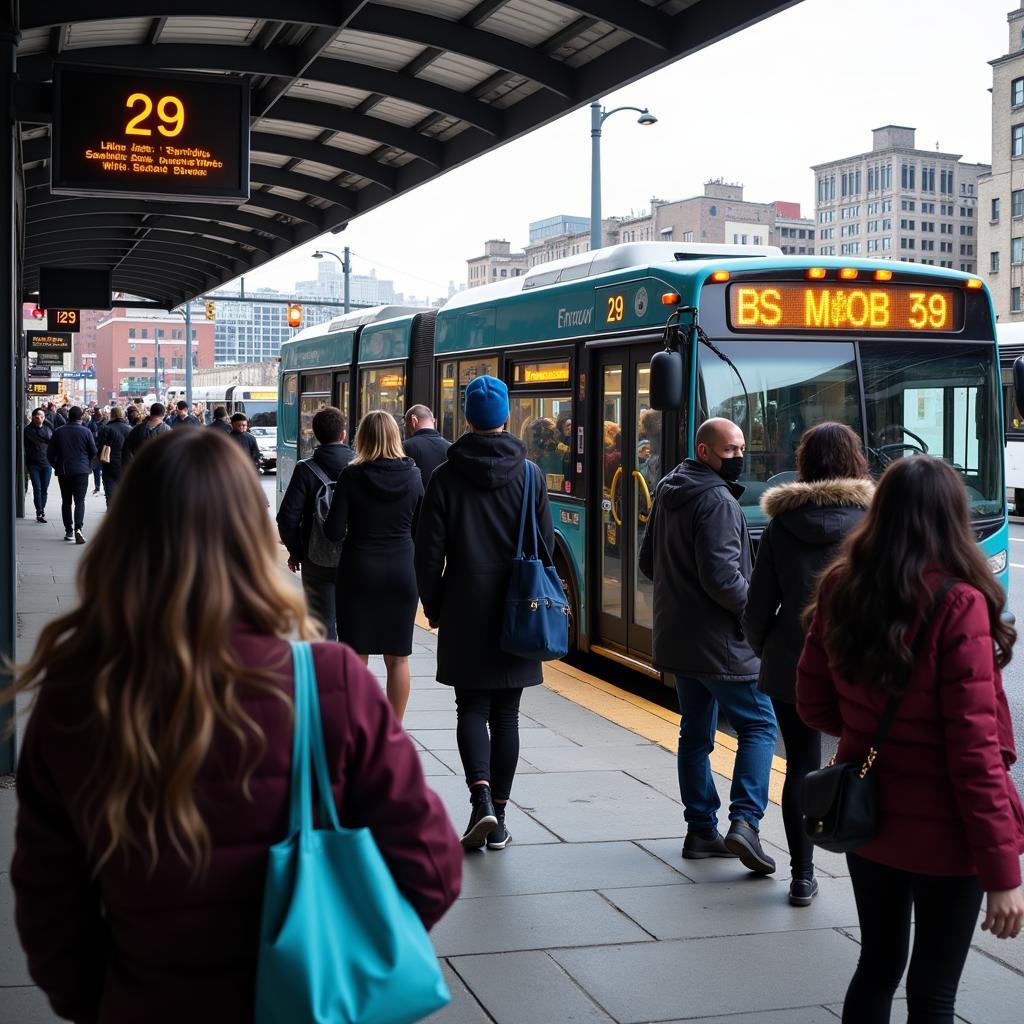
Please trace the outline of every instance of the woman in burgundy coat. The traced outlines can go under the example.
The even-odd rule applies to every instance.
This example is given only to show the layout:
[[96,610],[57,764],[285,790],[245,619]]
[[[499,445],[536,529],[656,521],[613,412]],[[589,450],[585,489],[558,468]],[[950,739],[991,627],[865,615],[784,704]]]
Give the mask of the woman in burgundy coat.
[[[844,1024],[888,1023],[892,998],[907,963],[912,909],[916,928],[907,986],[910,1020],[952,1024],[957,987],[985,893],[988,907],[982,927],[1002,939],[1018,936],[1024,915],[1019,855],[1024,851],[1024,811],[1008,771],[1015,758],[1012,726],[999,670],[1009,661],[1017,633],[1000,619],[1005,597],[971,536],[966,491],[958,473],[943,461],[915,456],[891,465],[880,481],[872,507],[823,580],[798,669],[797,708],[806,725],[840,737],[838,762],[860,762],[866,757],[890,694],[902,694],[893,723],[872,770],[877,774],[881,811],[877,837],[847,856],[862,932],[860,959],[844,1005]],[[915,659],[909,648],[930,608],[931,615]],[[936,600],[933,596],[950,580],[959,581]]]
[[[36,691],[37,701],[24,736],[17,778],[19,805],[12,879],[16,897],[16,921],[32,975],[59,1015],[77,1022],[169,1024],[252,1024],[256,965],[267,850],[289,832],[289,780],[292,751],[292,665],[287,637],[315,638],[302,596],[287,585],[273,558],[275,543],[269,518],[250,515],[263,499],[257,479],[239,448],[216,431],[173,431],[147,445],[124,475],[119,494],[79,567],[81,593],[98,593],[108,578],[123,583],[103,602],[86,601],[44,629],[32,660],[20,672],[14,689]],[[460,892],[462,850],[439,800],[426,786],[414,746],[398,724],[376,681],[348,648],[336,643],[313,644],[332,790],[344,825],[369,827],[398,885],[428,927],[441,917]]]

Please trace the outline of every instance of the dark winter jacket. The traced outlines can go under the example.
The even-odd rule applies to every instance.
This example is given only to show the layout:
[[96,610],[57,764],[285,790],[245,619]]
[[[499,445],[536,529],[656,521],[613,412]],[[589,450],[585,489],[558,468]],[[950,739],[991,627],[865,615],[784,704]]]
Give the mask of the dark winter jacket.
[[354,540],[364,548],[389,552],[400,538],[409,542],[410,550],[415,531],[415,520],[423,492],[417,469],[410,458],[393,459],[382,458],[350,466],[340,477],[324,528],[325,537],[334,542],[345,541],[346,552]]
[[[322,484],[302,460],[297,463],[282,499],[277,518],[280,538],[287,548],[292,561],[304,564],[314,517],[315,500]],[[354,457],[354,452],[348,445],[340,443],[319,446],[311,457],[328,478],[336,481],[341,473]]]
[[53,436],[54,430],[44,418],[43,424],[38,427],[31,422],[24,427],[23,433],[25,461],[27,465],[48,465],[47,451],[49,443]]
[[[959,583],[939,603],[915,660],[915,668],[874,766],[880,798],[880,828],[876,838],[857,849],[857,855],[904,871],[946,876],[977,874],[984,891],[1015,889],[1021,884],[1020,855],[1024,850],[1024,810],[1008,769],[1016,759],[1011,717],[996,660],[984,595],[966,583]],[[825,581],[797,670],[797,712],[808,726],[839,737],[838,762],[862,762],[872,743],[888,695],[869,680],[845,681],[832,673],[821,637],[835,580]],[[935,566],[925,576],[932,593],[950,576]],[[922,595],[921,614],[931,605],[931,598]]]
[[834,479],[810,483],[797,482],[771,488],[761,496],[761,510],[771,518],[760,541],[742,624],[748,642],[761,660],[759,688],[773,698],[795,704],[796,668],[806,633],[801,621],[819,575],[834,556],[842,538],[859,523],[873,496],[873,484],[865,479]]
[[101,428],[97,441],[98,446],[101,450],[105,446],[110,446],[110,455],[109,462],[105,464],[109,472],[115,476],[119,476],[123,465],[123,448],[132,429],[125,420],[112,420]]
[[215,419],[207,425],[210,428],[215,429],[227,434],[232,433],[232,429],[228,420],[219,420]]
[[140,421],[130,432],[124,443],[122,450],[122,465],[126,464],[135,456],[142,445],[151,439],[171,430],[165,423],[161,421],[151,428],[149,418]]
[[[421,507],[416,542],[416,573],[421,602],[428,619],[439,624],[437,681],[445,684],[476,689],[519,687],[542,683],[542,663],[505,654],[498,648],[506,596],[517,540],[523,493],[525,445],[511,434],[467,434],[459,438],[448,450],[447,461],[435,469]],[[540,487],[536,492],[536,518],[540,536],[550,555],[554,548],[550,507],[546,491]]]
[[[90,720],[90,689],[70,684],[48,690],[36,705],[24,735],[17,778],[19,804],[12,881],[16,899],[16,923],[34,981],[45,991],[58,1015],[89,1024],[251,1024],[267,851],[289,833],[289,783],[293,736],[290,706],[274,695],[241,686],[235,697],[266,738],[267,750],[255,768],[248,800],[241,790],[236,738],[219,724],[191,792],[211,835],[209,870],[195,881],[163,837],[159,839],[160,858],[152,874],[145,856],[113,856],[93,879],[94,859],[86,849],[87,828],[77,797],[96,751],[94,736],[82,725]],[[427,926],[433,925],[458,896],[463,852],[439,797],[427,787],[414,745],[394,717],[378,683],[350,650],[336,643],[316,643],[313,647],[332,791],[344,827],[369,827],[397,884]],[[272,686],[293,697],[291,660],[287,643],[243,626],[234,631],[231,644],[242,664],[272,672]]]
[[420,470],[423,486],[425,490],[435,469],[446,460],[451,443],[434,428],[421,428],[405,441],[404,448],[406,453],[415,463]]
[[248,457],[258,469],[261,462],[261,457],[258,444],[255,437],[246,431],[236,431],[232,430],[229,436],[232,441],[239,445]]
[[173,430],[181,427],[192,426],[198,427],[202,425],[199,419],[190,413],[184,418],[178,417],[176,414],[171,417],[169,425]]
[[54,431],[47,450],[47,459],[59,476],[70,476],[88,474],[91,470],[91,464],[97,453],[96,443],[91,432],[79,421],[70,422]]
[[661,670],[693,678],[726,681],[752,681],[758,677],[759,663],[741,631],[740,620],[745,608],[753,561],[745,521],[737,499],[743,488],[726,482],[706,464],[687,458],[659,483],[639,556],[639,570],[654,582],[654,664]]

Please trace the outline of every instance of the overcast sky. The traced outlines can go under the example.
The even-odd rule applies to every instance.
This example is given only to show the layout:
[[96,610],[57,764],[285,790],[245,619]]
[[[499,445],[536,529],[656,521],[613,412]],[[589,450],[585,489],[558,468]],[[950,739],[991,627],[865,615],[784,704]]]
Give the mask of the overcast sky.
[[[814,179],[809,166],[871,149],[871,128],[890,123],[917,127],[917,147],[959,153],[969,162],[989,162],[991,139],[991,60],[1008,52],[1007,15],[1014,0],[804,0],[798,5],[604,98],[606,106],[648,106],[660,122],[643,128],[625,111],[606,121],[602,148],[604,216],[647,210],[651,196],[672,200],[699,194],[709,177],[744,184],[746,199],[765,202],[781,199],[801,202],[805,216],[813,216]],[[449,280],[466,281],[466,259],[482,253],[485,239],[505,238],[519,251],[527,242],[529,222],[563,213],[590,216],[590,111],[585,107],[538,131],[455,170],[352,222],[343,234],[325,236],[320,244],[339,252],[346,243],[353,249],[353,271],[394,279],[397,290],[422,297],[446,295]],[[295,281],[316,276],[312,243],[246,276],[247,285],[289,289]]]

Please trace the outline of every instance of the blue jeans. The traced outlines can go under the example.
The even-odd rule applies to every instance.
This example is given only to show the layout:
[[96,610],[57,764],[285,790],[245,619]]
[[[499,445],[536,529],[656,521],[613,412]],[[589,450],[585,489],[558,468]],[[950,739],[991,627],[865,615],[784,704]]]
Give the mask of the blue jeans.
[[45,512],[48,488],[52,473],[50,465],[28,464],[28,470],[32,488],[34,505],[36,512]]
[[705,681],[676,675],[676,687],[682,719],[677,758],[679,785],[687,826],[697,832],[713,833],[717,828],[720,803],[711,771],[709,756],[714,747],[719,707],[724,711],[737,734],[738,746],[730,794],[729,821],[744,820],[757,830],[768,801],[769,779],[777,731],[776,721],[770,699],[757,689],[757,682]]

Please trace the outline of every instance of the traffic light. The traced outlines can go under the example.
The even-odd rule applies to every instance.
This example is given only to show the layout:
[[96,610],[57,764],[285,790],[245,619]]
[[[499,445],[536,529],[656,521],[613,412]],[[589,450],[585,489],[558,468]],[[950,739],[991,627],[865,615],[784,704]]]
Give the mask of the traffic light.
[[206,300],[205,305],[205,315],[206,319],[211,321],[215,319],[215,302],[212,300]]
[[46,316],[46,310],[38,306],[32,310],[32,315],[35,320],[43,320]]
[[287,309],[287,323],[290,328],[298,328],[302,326],[303,312],[302,305],[297,303],[290,303]]

